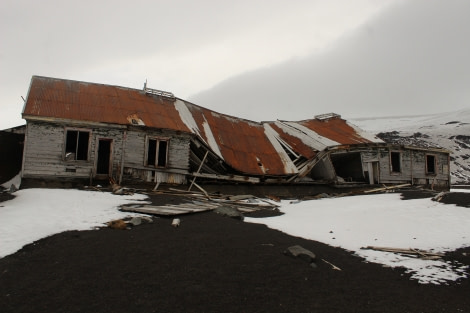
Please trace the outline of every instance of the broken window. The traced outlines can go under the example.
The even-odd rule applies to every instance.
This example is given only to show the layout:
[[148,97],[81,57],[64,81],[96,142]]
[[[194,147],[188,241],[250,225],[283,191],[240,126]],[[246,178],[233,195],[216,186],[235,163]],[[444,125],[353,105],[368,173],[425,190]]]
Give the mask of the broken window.
[[391,172],[394,173],[400,173],[401,171],[401,153],[399,152],[392,152],[394,151],[390,152],[390,160]]
[[436,157],[433,155],[426,155],[426,173],[429,174],[436,174]]
[[89,131],[71,130],[66,130],[65,159],[68,160],[88,160],[88,154],[90,133]]
[[148,138],[147,143],[147,150],[146,163],[145,165],[149,166],[162,167],[167,167],[168,149],[168,140],[164,139],[152,138]]

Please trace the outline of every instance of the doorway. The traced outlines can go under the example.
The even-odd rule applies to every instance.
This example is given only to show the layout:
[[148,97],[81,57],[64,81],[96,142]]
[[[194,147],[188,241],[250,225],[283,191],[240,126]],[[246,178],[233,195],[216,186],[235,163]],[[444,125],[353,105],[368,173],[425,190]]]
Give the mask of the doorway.
[[372,162],[367,162],[367,170],[369,182],[370,185],[378,184],[379,182],[379,163],[378,161],[374,161]]
[[112,143],[112,139],[99,139],[98,144],[98,153],[96,170],[96,174],[99,175],[104,175],[108,176],[110,175],[111,167],[111,155]]

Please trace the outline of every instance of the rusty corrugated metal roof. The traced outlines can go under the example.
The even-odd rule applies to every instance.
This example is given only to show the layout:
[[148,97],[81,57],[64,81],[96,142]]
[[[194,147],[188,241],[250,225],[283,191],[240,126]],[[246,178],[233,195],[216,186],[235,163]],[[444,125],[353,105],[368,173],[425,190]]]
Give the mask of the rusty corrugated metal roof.
[[269,122],[269,124],[279,135],[285,142],[289,144],[292,149],[297,153],[303,156],[308,159],[314,158],[318,151],[311,146],[303,142],[300,138],[290,134],[287,132],[274,122]]
[[314,119],[301,121],[297,123],[306,127],[321,136],[337,142],[340,144],[348,144],[369,143],[374,142],[367,138],[366,138],[357,132],[357,129],[353,128],[346,120],[339,118],[332,118],[327,120],[322,120]]
[[165,98],[146,95],[142,90],[132,89],[114,86],[73,81],[52,78],[33,76],[29,93],[23,113],[24,117],[41,117],[76,120],[92,122],[109,123],[125,125],[129,125],[128,116],[136,114],[143,122],[148,127],[168,129],[191,132],[181,120],[178,112],[175,108],[172,101]]
[[260,123],[221,114],[176,98],[169,98],[147,93],[142,90],[107,85],[33,76],[28,96],[23,113],[25,119],[43,118],[129,125],[135,125],[193,133],[201,138],[214,153],[218,155],[232,168],[249,175],[287,175],[296,173],[297,169],[278,140],[281,140],[297,153],[309,159],[314,158],[317,152],[329,146],[372,142],[369,138],[340,118],[325,120],[308,120],[297,122],[276,122]]
[[286,175],[286,171],[285,166],[278,153],[266,136],[264,132],[264,128],[262,124],[217,113],[207,109],[193,105],[187,104],[190,111],[200,130],[201,137],[212,147],[211,141],[215,141],[217,148],[220,152],[224,160],[233,167],[247,173],[259,175]]

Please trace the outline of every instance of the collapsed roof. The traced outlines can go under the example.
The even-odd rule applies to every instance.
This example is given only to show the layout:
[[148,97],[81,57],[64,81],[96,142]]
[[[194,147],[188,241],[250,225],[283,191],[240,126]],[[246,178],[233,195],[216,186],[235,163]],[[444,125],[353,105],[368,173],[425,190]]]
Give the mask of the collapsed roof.
[[144,90],[37,76],[33,76],[23,112],[23,118],[27,120],[66,122],[71,121],[80,121],[88,123],[112,124],[118,127],[134,126],[169,130],[190,133],[216,157],[235,170],[245,175],[262,176],[287,176],[300,173],[303,168],[322,151],[336,146],[373,143],[384,143],[380,139],[364,132],[335,114],[320,115],[312,119],[294,122],[285,121],[255,122],[215,112],[175,97],[173,94],[144,87]]

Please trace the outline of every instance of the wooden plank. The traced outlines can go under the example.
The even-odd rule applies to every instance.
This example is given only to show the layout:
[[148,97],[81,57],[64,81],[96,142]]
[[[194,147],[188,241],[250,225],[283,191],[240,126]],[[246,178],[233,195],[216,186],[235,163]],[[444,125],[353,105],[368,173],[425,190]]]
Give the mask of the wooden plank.
[[381,188],[377,188],[369,190],[364,191],[364,193],[370,193],[374,192],[387,190],[396,189],[404,187],[410,186],[412,185],[408,183],[406,184],[395,185],[389,186],[385,186]]
[[405,249],[401,248],[385,247],[372,246],[368,246],[364,249],[369,249],[378,251],[389,252],[407,254],[412,254],[417,255],[423,257],[432,257],[436,256],[437,257],[441,257],[445,255],[443,253],[439,253],[421,250],[415,249]]
[[184,208],[180,207],[160,206],[143,206],[139,207],[135,206],[122,206],[120,210],[131,212],[135,212],[149,214],[162,215],[169,216],[185,214],[192,213],[207,211],[212,210],[212,208]]

